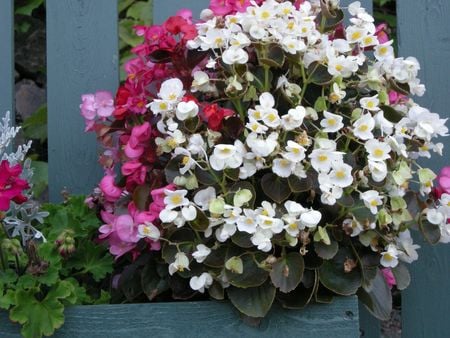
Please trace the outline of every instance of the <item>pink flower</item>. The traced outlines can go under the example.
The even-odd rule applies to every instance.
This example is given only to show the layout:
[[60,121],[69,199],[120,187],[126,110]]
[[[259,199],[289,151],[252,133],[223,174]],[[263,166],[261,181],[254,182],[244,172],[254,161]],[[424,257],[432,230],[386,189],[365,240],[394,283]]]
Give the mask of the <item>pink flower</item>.
[[382,268],[381,271],[386,282],[389,288],[392,289],[393,286],[396,285],[396,280],[390,268]]
[[0,211],[7,211],[10,206],[10,202],[13,201],[20,204],[26,201],[27,199],[23,194],[24,190],[29,188],[29,184],[26,180],[19,178],[22,172],[22,168],[20,164],[15,165],[11,167],[7,160],[3,160],[0,164]]
[[150,125],[147,121],[144,124],[133,127],[130,138],[129,138],[124,151],[126,156],[131,159],[136,159],[140,157],[144,152],[144,148],[150,138],[151,132]]
[[385,23],[383,23],[376,26],[376,30],[375,35],[376,35],[379,42],[381,44],[385,43],[389,41],[389,37],[387,33],[388,25]]
[[115,177],[111,175],[108,175],[104,176],[99,185],[100,188],[104,195],[105,199],[109,202],[114,202],[118,199],[119,199],[122,193],[122,189],[115,185],[114,178]]
[[440,198],[442,194],[450,194],[450,166],[445,166],[447,167],[442,168],[436,180],[437,180],[437,185],[435,189],[434,188],[434,193],[435,197],[439,199]]
[[408,97],[395,91],[390,91],[389,94],[389,100],[390,104],[397,104],[401,102],[403,100],[407,98]]
[[95,95],[95,102],[94,106],[97,111],[97,115],[105,118],[111,116],[114,111],[114,101],[112,93],[105,91],[98,91]]

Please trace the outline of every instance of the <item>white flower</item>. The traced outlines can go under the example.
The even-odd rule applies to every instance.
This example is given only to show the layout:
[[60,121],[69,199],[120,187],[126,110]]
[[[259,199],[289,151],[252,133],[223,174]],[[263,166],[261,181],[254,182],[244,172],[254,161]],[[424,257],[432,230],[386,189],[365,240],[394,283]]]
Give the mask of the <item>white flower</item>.
[[185,253],[183,252],[177,252],[175,256],[175,261],[169,265],[169,274],[172,275],[177,271],[181,271],[181,273],[185,269],[189,270],[189,260]]
[[194,203],[199,206],[202,210],[207,210],[209,206],[209,203],[216,198],[216,192],[214,187],[210,186],[210,187],[198,191],[194,196]]
[[197,215],[197,210],[193,205],[189,205],[189,206],[184,207],[181,209],[181,213],[185,221],[192,221],[196,219]]
[[207,272],[203,272],[199,277],[195,276],[191,277],[189,284],[191,288],[191,289],[204,293],[205,288],[207,288],[212,285],[213,281],[213,280],[212,276],[208,273]]
[[383,161],[390,158],[391,147],[386,143],[382,142],[379,141],[375,139],[371,139],[366,142],[365,146],[366,150],[368,153],[368,159],[372,161]]
[[300,219],[300,221],[301,225],[305,227],[312,228],[317,226],[321,219],[322,215],[319,211],[314,210],[310,210],[301,214]]
[[370,190],[360,194],[360,197],[363,201],[366,207],[369,208],[372,214],[376,215],[378,211],[377,207],[383,204],[382,199],[377,191],[373,190]]
[[183,84],[180,79],[176,78],[172,78],[172,79],[167,80],[162,83],[158,96],[162,99],[170,103],[174,103],[178,101],[184,96],[185,92],[183,89]]
[[258,134],[264,134],[268,129],[268,127],[260,123],[256,120],[250,117],[249,120],[249,122],[247,122],[246,127],[247,128],[251,131]]
[[373,161],[369,160],[368,163],[369,170],[371,174],[372,179],[376,182],[380,182],[384,180],[386,178],[387,174],[387,166],[385,162],[383,161]]
[[251,236],[251,242],[260,250],[264,252],[267,252],[271,250],[272,246],[271,239],[273,235],[272,231],[271,231],[267,229],[258,228],[256,232]]
[[367,35],[367,30],[364,28],[356,26],[348,26],[346,30],[346,40],[350,43],[362,42],[363,38]]
[[274,173],[280,177],[284,177],[286,178],[290,176],[293,172],[295,168],[295,163],[285,158],[278,158],[273,160],[272,165],[272,170]]
[[346,95],[346,92],[340,89],[339,85],[337,83],[333,83],[332,90],[330,94],[329,95],[329,101],[332,103],[341,103],[342,99],[344,99]]
[[263,137],[259,137],[259,135],[255,133],[250,133],[247,137],[246,142],[247,144],[255,155],[261,157],[266,157],[272,153],[278,145],[278,133],[272,132],[265,140]]
[[380,102],[378,98],[378,94],[372,97],[365,97],[360,99],[360,104],[362,108],[371,111],[376,111],[380,110],[379,105]]
[[237,221],[237,227],[240,232],[245,232],[247,233],[252,234],[256,232],[257,225],[256,220],[257,215],[254,210],[248,209],[244,209],[244,215],[246,216],[240,216]]
[[193,155],[204,155],[206,158],[206,154],[205,147],[206,147],[205,142],[200,134],[193,134],[189,139],[189,143],[187,147],[187,150]]
[[197,71],[193,73],[193,81],[191,87],[191,92],[204,91],[208,91],[210,88],[210,80],[209,75],[205,72],[201,71]]
[[224,51],[222,55],[222,59],[224,63],[229,65],[238,64],[244,64],[248,62],[248,54],[244,49],[237,47],[230,47],[230,48]]
[[338,131],[345,126],[342,121],[343,121],[343,117],[326,111],[324,111],[324,119],[321,120],[320,124],[323,128],[323,131],[329,133],[333,133]]
[[[236,145],[224,144],[219,144],[215,146],[213,154],[209,159],[212,168],[218,171],[222,170],[226,168],[237,168],[242,165],[243,158],[242,154],[238,152]],[[235,143],[240,141],[237,140]]]
[[331,168],[334,163],[342,162],[342,157],[343,157],[342,153],[328,150],[326,149],[314,149],[309,156],[310,160],[311,160],[311,164],[314,169],[319,172],[328,172]]
[[179,212],[172,210],[166,208],[161,211],[159,215],[159,219],[164,223],[170,223],[174,221],[178,218],[179,214]]
[[159,229],[153,224],[150,222],[146,222],[138,225],[138,237],[143,238],[149,238],[155,241],[159,239],[161,234]]
[[300,39],[295,38],[292,36],[287,36],[282,39],[281,44],[282,48],[287,52],[291,54],[295,54],[298,52],[304,51],[306,50],[306,46],[304,42]]
[[197,116],[199,109],[198,105],[193,101],[190,101],[186,102],[182,102],[178,103],[176,110],[176,117],[181,121]]
[[385,247],[386,251],[381,253],[382,258],[381,258],[380,262],[382,266],[387,267],[393,268],[397,266],[398,264],[398,257],[399,253],[395,245],[391,244],[390,244]]
[[408,117],[410,121],[415,124],[414,131],[415,135],[428,141],[430,141],[432,137],[442,136],[446,136],[448,132],[448,129],[445,125],[447,119],[440,119],[439,115],[435,113],[431,113],[428,109],[418,106],[413,106],[408,112]]
[[273,232],[272,233],[276,234],[282,232],[284,224],[282,220],[277,218],[264,215],[258,215],[257,218],[257,222],[259,226],[263,229],[269,230]]
[[357,137],[362,140],[366,140],[373,139],[374,137],[372,130],[374,129],[375,125],[375,121],[371,115],[369,114],[364,114],[357,120],[353,123],[353,134]]
[[288,140],[286,148],[287,153],[283,153],[282,156],[286,159],[295,163],[297,163],[301,161],[305,158],[305,148],[299,144],[293,141]]
[[192,157],[189,151],[183,148],[178,147],[174,149],[174,155],[176,156],[180,155],[184,156],[182,157],[180,165],[183,165],[180,169],[180,174],[184,175],[187,172],[195,166],[196,162]]
[[383,61],[389,59],[393,59],[394,57],[394,50],[392,46],[393,42],[393,40],[391,40],[387,42],[386,43],[375,46],[374,50],[374,54],[375,58],[379,61]]
[[232,236],[233,236],[236,231],[236,225],[231,223],[225,223],[217,229],[216,230],[215,234],[218,241],[223,243],[224,242],[230,238]]
[[358,70],[358,64],[355,58],[351,57],[346,57],[342,55],[337,57],[331,57],[328,64],[328,71],[331,75],[336,76],[341,76],[345,78],[349,77]]
[[332,166],[332,170],[330,173],[330,181],[332,184],[337,186],[343,188],[347,187],[351,185],[353,181],[352,172],[351,174],[352,168],[350,165],[343,163],[339,163],[341,164],[333,164]]
[[306,111],[304,107],[300,106],[295,107],[297,108],[289,109],[288,113],[282,116],[281,119],[281,124],[284,129],[289,131],[300,127],[303,123],[303,121],[306,115]]
[[187,193],[187,190],[178,190],[174,191],[166,189],[164,189],[165,198],[164,199],[165,208],[169,210],[171,210],[175,208],[185,206],[189,204],[189,200],[185,197]]
[[384,117],[384,113],[381,109],[374,117],[375,121],[375,125],[380,129],[383,135],[389,135],[393,134],[394,124],[388,120]]
[[399,250],[399,259],[405,262],[410,263],[417,260],[418,258],[418,254],[416,250],[420,248],[420,246],[416,244],[413,244],[413,240],[408,229],[404,231],[399,233],[399,235],[396,241]]
[[200,244],[196,246],[196,251],[193,252],[192,255],[195,260],[199,263],[203,263],[204,261],[211,252],[211,249],[204,245],[204,244]]
[[446,222],[446,215],[442,212],[441,212],[437,209],[427,209],[427,214],[426,216],[428,221],[433,224],[437,225],[441,225],[445,220]]

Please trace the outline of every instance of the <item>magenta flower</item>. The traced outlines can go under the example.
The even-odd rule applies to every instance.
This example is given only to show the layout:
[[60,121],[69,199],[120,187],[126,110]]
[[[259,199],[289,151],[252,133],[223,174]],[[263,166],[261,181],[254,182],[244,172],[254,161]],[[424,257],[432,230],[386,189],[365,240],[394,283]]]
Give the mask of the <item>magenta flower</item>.
[[104,176],[99,185],[100,188],[103,193],[105,198],[108,202],[112,202],[116,201],[120,197],[122,193],[122,189],[116,186],[114,180],[114,176],[110,175],[105,175],[107,176]]
[[150,138],[151,132],[150,125],[147,121],[144,124],[136,126],[132,129],[131,135],[125,147],[124,151],[127,157],[131,159],[136,159],[140,157],[144,152],[145,147],[147,144],[147,142]]
[[10,202],[13,201],[19,204],[24,202],[28,199],[22,194],[24,190],[29,188],[29,184],[26,180],[19,178],[22,172],[22,168],[20,164],[15,165],[11,167],[7,160],[3,160],[0,164],[0,211],[7,211],[10,206]]
[[442,168],[436,180],[437,180],[437,185],[434,190],[434,194],[438,199],[440,198],[442,194],[450,194],[450,166],[445,166],[447,167]]
[[114,101],[112,93],[105,91],[98,91],[95,95],[95,100],[94,107],[95,107],[97,111],[97,115],[104,118],[111,116],[114,111]]
[[396,280],[390,268],[382,268],[381,271],[386,282],[389,288],[392,289],[393,286],[396,285]]

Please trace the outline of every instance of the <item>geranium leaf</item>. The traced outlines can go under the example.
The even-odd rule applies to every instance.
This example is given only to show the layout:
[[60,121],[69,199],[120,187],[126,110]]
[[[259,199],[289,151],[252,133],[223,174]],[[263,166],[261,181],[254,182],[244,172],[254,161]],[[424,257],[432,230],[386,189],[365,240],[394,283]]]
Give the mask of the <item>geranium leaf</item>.
[[231,286],[232,287],[227,288],[227,293],[232,303],[239,311],[248,316],[253,317],[263,317],[267,314],[271,307],[275,298],[276,290],[274,286],[269,282],[267,282],[258,287],[252,287],[244,289]]
[[303,258],[299,253],[295,252],[291,252],[285,256],[280,258],[277,262],[272,265],[272,270],[270,274],[271,280],[274,285],[283,293],[287,293],[295,289],[300,283],[302,279],[304,270],[304,262]]

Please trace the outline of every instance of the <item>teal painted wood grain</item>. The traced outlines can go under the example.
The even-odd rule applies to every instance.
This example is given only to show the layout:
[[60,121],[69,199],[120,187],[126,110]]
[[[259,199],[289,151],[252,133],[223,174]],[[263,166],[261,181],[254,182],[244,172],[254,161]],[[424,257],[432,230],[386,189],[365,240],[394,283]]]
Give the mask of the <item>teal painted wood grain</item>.
[[[450,117],[450,69],[449,65],[450,55],[450,2],[446,0],[397,0],[398,32],[399,52],[401,56],[415,55],[421,64],[420,78],[427,88],[425,96],[417,99],[418,102],[444,117]],[[440,245],[432,247],[428,244],[418,241],[422,247],[419,251],[419,261],[411,264],[412,279],[411,286],[402,294],[402,301],[403,337],[411,338],[422,337],[450,337],[450,322],[449,318],[450,308],[450,245]],[[450,138],[443,138],[439,140],[445,144],[444,157],[434,156],[432,161],[422,162],[436,171],[442,167],[450,164]],[[421,236],[416,236],[416,241]]]
[[[259,327],[252,327],[242,322],[238,313],[228,302],[192,302],[89,306],[79,306],[68,308],[66,312],[66,320],[64,326],[53,336],[66,338],[77,337],[89,338],[94,337],[131,337],[135,338],[146,337],[224,337],[228,338],[237,337],[270,337],[313,338],[326,337],[331,335],[336,338],[359,338],[358,321],[358,307],[356,297],[336,298],[332,304],[313,304],[302,310],[285,310],[275,306]],[[0,314],[0,337],[18,338],[18,327],[7,320],[6,314],[3,310]]]
[[83,132],[85,124],[78,110],[82,94],[94,92],[98,90],[111,90],[114,94],[118,84],[118,64],[117,1],[107,0],[47,0],[47,42],[48,100],[48,144],[50,200],[55,201],[59,200],[61,191],[65,186],[72,194],[89,193],[99,181],[102,173],[99,165],[97,165],[98,153],[94,135],[87,135]]
[[181,9],[186,8],[192,10],[193,14],[193,18],[197,20],[201,11],[208,7],[210,0],[153,0],[154,6],[154,24],[160,24],[165,21],[169,17],[174,15]]
[[13,117],[14,115],[14,44],[13,29],[14,25],[13,4],[13,0],[2,0],[0,3],[0,46],[1,44],[0,53],[0,116],[3,116],[6,111],[10,111]]

